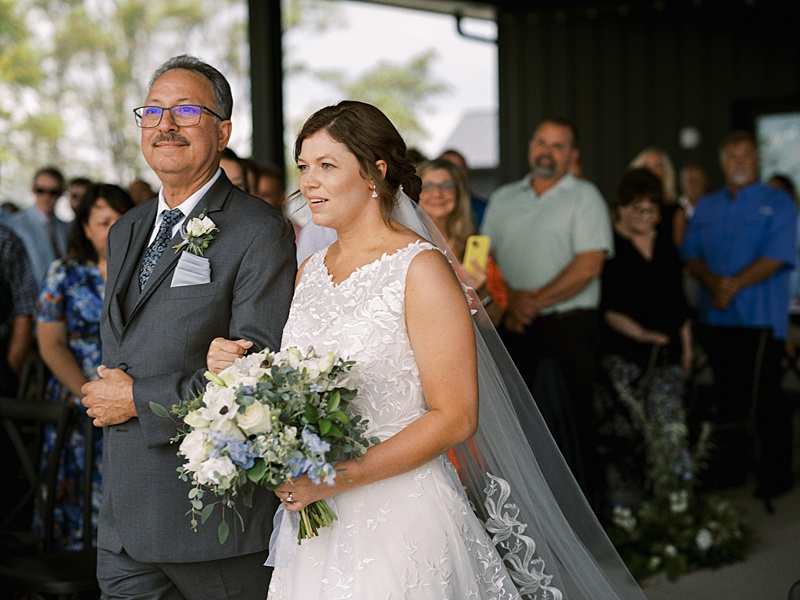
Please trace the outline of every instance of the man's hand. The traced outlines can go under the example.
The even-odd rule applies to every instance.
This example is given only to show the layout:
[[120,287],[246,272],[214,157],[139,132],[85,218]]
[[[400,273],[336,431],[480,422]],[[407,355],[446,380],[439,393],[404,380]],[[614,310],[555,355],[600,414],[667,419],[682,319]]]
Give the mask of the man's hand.
[[235,340],[230,340],[219,337],[213,340],[209,348],[207,355],[207,369],[213,373],[218,374],[224,369],[232,365],[235,360],[244,356],[249,349],[253,346],[252,342],[243,339]]
[[138,415],[133,399],[133,380],[126,372],[119,369],[112,369],[102,365],[97,369],[101,379],[85,383],[81,390],[84,395],[82,403],[87,409],[87,415],[93,419],[93,424],[98,427],[121,424]]
[[715,281],[715,284],[711,290],[712,294],[712,305],[716,308],[721,309],[725,309],[729,308],[732,301],[741,288],[736,279],[731,277],[718,276]]
[[516,290],[508,288],[508,304],[504,321],[506,328],[511,332],[520,334],[524,333],[524,329],[532,323],[537,316],[542,307],[538,301],[536,290]]

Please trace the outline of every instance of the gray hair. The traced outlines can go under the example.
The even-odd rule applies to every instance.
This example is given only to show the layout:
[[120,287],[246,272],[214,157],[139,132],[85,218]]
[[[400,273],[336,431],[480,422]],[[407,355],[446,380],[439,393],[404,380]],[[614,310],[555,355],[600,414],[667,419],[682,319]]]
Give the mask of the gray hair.
[[227,120],[231,118],[233,106],[233,99],[229,83],[223,75],[215,68],[201,60],[189,55],[179,55],[168,60],[155,70],[151,78],[149,84],[150,89],[160,76],[171,70],[181,69],[195,72],[205,77],[211,84],[215,94],[216,104],[214,111]]

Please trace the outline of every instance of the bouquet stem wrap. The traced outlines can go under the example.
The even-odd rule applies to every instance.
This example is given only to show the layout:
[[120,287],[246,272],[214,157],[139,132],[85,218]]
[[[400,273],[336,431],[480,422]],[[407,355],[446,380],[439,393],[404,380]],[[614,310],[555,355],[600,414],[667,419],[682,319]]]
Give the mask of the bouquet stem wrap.
[[340,526],[336,517],[336,506],[332,497],[328,499],[314,502],[299,513],[285,510],[283,504],[279,507],[273,520],[273,532],[270,539],[269,552],[265,565],[271,567],[284,567],[290,564],[294,558],[297,546],[301,543],[301,539],[305,539],[312,536],[302,536],[302,513],[310,511],[316,514],[323,512],[333,516],[333,520],[324,525],[331,528],[330,535],[334,536],[333,548],[338,548],[340,532]]

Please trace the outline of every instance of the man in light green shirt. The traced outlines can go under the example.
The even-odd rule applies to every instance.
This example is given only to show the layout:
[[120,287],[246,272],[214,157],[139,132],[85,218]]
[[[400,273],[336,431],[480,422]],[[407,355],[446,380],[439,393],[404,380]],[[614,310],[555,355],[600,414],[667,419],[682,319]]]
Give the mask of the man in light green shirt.
[[588,181],[576,179],[568,172],[579,156],[577,131],[572,123],[563,118],[547,118],[537,127],[529,146],[530,174],[521,180],[501,187],[492,195],[481,232],[490,237],[494,256],[508,286],[508,307],[499,333],[532,393],[543,376],[539,368],[545,358],[554,358],[567,384],[569,399],[560,402],[545,398],[536,398],[552,432],[596,512],[600,510],[600,480],[595,447],[596,428],[592,400],[592,388],[595,377],[597,334],[597,309],[600,298],[600,276],[605,260],[613,255],[613,235],[607,206],[597,188]]

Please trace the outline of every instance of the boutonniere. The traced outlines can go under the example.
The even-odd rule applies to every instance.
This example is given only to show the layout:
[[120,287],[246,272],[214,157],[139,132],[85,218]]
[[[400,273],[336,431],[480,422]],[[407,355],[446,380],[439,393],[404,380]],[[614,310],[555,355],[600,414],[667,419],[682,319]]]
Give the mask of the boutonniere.
[[199,216],[188,221],[182,234],[183,241],[174,247],[176,253],[185,247],[186,250],[198,256],[203,256],[203,252],[209,245],[219,230],[216,225],[210,218],[206,216],[206,209],[204,209]]

